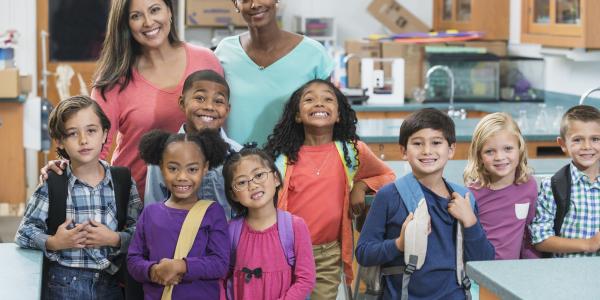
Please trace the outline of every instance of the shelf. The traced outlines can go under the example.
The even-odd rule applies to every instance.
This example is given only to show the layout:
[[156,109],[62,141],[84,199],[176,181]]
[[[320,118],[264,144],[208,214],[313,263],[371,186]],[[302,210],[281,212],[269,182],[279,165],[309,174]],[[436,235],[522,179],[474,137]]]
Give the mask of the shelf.
[[547,47],[537,44],[509,44],[508,49],[509,55],[514,56],[535,58],[554,57],[562,57],[575,62],[596,62],[600,61],[600,50],[588,50],[581,48],[571,48],[571,49]]

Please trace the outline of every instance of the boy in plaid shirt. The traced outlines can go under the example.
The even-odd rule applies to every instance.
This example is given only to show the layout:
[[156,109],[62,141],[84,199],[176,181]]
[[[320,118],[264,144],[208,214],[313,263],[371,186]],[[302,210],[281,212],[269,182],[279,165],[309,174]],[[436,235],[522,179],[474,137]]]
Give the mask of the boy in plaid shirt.
[[550,178],[543,180],[539,191],[535,217],[530,227],[532,235],[532,240],[537,250],[550,253],[555,257],[594,256],[600,256],[600,129],[600,111],[594,107],[585,105],[580,105],[571,108],[566,112],[561,121],[560,136],[557,140],[562,150],[572,158],[569,168],[571,181],[569,205],[559,232],[555,233],[554,225],[557,209]]
[[18,245],[25,248],[33,248],[42,250],[49,261],[47,279],[47,287],[43,288],[45,299],[123,299],[123,293],[118,284],[115,274],[120,266],[114,262],[117,255],[126,253],[142,204],[132,178],[124,227],[123,231],[117,231],[117,206],[111,170],[106,162],[99,160],[99,156],[111,123],[96,102],[87,96],[77,96],[61,101],[51,114],[49,121],[50,134],[57,144],[57,151],[60,156],[69,160],[70,164],[66,171],[67,181],[66,220],[56,230],[56,234],[50,235],[48,225],[49,195],[48,181],[39,186],[29,200],[25,214],[17,232],[15,240]]

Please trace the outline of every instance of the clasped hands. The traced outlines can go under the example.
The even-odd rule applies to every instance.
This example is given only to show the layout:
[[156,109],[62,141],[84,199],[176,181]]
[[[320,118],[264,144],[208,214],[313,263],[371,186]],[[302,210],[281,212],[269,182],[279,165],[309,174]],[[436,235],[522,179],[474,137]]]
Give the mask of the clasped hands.
[[98,248],[103,246],[120,247],[120,237],[118,233],[111,230],[104,224],[91,220],[78,224],[74,224],[72,219],[67,218],[64,223],[58,226],[56,233],[52,236],[50,236],[46,242],[46,248],[49,250],[55,251],[67,249]]
[[175,285],[179,284],[187,271],[187,267],[186,262],[182,259],[174,259],[162,258],[160,262],[151,266],[150,271],[150,280],[153,282],[164,286]]

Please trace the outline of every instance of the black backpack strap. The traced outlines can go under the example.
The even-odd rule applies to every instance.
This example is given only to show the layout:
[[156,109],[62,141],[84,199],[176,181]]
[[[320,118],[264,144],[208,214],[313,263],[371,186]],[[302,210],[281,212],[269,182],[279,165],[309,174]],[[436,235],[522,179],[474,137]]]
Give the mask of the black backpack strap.
[[110,167],[110,168],[115,196],[117,212],[118,231],[122,231],[126,225],[128,204],[130,195],[131,185],[132,185],[131,178],[131,173],[129,169],[125,167],[114,166]]
[[65,171],[61,176],[52,171],[48,171],[48,177],[46,181],[48,189],[48,214],[46,222],[48,229],[47,234],[52,235],[56,234],[57,228],[66,220],[66,201],[68,194],[67,190],[68,188],[67,176]]
[[570,197],[572,181],[570,170],[570,163],[562,168],[556,173],[551,177],[551,188],[557,208],[553,228],[556,236],[560,236],[560,233],[564,219],[569,209],[570,205]]
[[[121,231],[125,228],[127,219],[128,205],[130,198],[130,193],[132,185],[131,174],[130,169],[126,167],[116,166],[111,166],[110,169],[113,185],[117,210],[118,231]],[[120,283],[124,285],[125,300],[144,300],[143,288],[142,285],[133,278],[129,273],[127,269],[126,257],[126,253],[123,253],[115,259],[114,263],[120,266],[118,273],[115,275]]]
[[[46,233],[50,235],[54,235],[59,227],[66,220],[66,206],[68,183],[66,172],[61,175],[56,174],[52,171],[48,171],[48,177],[46,181],[48,189],[48,215],[46,220],[46,224],[48,229]],[[47,280],[50,261],[44,255],[42,271],[42,284],[43,290],[42,295],[42,299],[46,298],[45,292],[47,285]]]

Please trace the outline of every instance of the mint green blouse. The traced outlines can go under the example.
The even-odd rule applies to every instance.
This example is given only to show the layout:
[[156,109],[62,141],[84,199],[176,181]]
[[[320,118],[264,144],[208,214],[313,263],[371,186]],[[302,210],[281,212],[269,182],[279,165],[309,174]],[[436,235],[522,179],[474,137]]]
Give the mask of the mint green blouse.
[[231,109],[227,122],[227,132],[232,139],[241,143],[256,141],[260,145],[265,143],[268,135],[271,134],[274,126],[282,114],[284,105],[294,91],[305,83],[316,78],[325,79],[329,77],[334,67],[334,63],[324,47],[319,42],[306,37],[290,52],[266,68],[261,67],[251,60],[240,44],[240,35],[224,38],[218,46],[215,52],[223,67],[226,79],[231,89],[230,101]]

